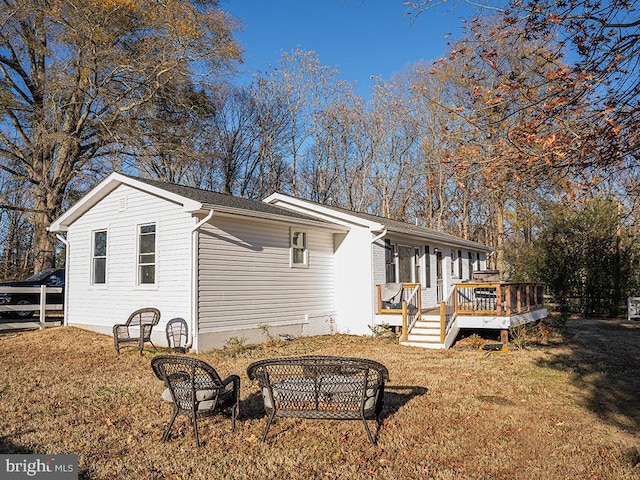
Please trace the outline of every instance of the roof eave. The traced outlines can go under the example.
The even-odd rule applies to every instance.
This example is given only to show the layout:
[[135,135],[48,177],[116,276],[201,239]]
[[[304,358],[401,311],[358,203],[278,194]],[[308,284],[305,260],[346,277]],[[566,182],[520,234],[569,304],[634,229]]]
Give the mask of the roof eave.
[[283,204],[290,209],[308,215],[326,219],[329,222],[346,227],[353,226],[358,226],[368,228],[373,232],[380,232],[385,230],[385,226],[378,222],[373,222],[354,215],[342,212],[317,204],[312,204],[306,201],[278,193],[274,193],[262,201],[275,205]]
[[328,230],[332,230],[338,232],[344,232],[349,231],[348,227],[320,220],[309,219],[275,214],[229,207],[214,206],[210,206],[218,215],[241,216],[286,223],[291,224],[299,224],[318,227]]
[[114,172],[108,176],[91,190],[63,214],[51,223],[47,229],[49,232],[66,232],[71,224],[72,224],[86,212],[109,194],[122,185],[127,185],[139,189],[182,205],[183,210],[188,213],[194,213],[203,210],[203,204],[198,202],[151,185],[139,181],[133,178]]

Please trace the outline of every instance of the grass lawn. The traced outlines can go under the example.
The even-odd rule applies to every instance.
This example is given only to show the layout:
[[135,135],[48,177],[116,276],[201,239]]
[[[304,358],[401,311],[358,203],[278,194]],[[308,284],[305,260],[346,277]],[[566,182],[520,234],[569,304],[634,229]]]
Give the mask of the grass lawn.
[[[520,336],[508,351],[481,358],[472,338],[462,342],[447,352],[400,346],[392,339],[340,336],[305,338],[242,349],[214,351],[197,356],[213,365],[223,377],[236,372],[242,379],[241,419],[235,433],[230,432],[230,419],[220,415],[199,421],[202,448],[196,449],[192,430],[184,416],[179,418],[168,443],[159,442],[172,410],[159,399],[163,388],[150,369],[153,348],[147,346],[142,357],[132,348],[117,356],[110,337],[68,327],[0,335],[0,453],[79,454],[80,478],[91,479],[464,479],[640,479],[640,322],[589,319],[575,320],[543,332],[545,341],[526,345],[530,337]],[[384,422],[377,447],[370,445],[361,422],[282,419],[275,421],[264,444],[259,441],[266,421],[256,385],[247,380],[245,368],[258,358],[314,354],[366,357],[387,365],[391,379],[385,395]]]

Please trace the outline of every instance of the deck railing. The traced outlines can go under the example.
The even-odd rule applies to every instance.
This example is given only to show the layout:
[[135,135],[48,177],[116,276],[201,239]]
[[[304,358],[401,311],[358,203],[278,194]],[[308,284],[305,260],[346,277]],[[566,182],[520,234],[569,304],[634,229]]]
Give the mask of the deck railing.
[[381,285],[376,285],[377,291],[377,314],[398,314],[402,316],[402,331],[401,336],[403,340],[406,340],[406,336],[419,317],[422,310],[421,284],[402,284],[402,291],[399,299],[395,304],[391,305],[382,301],[382,296]]
[[456,305],[456,311],[458,315],[485,316],[508,316],[532,311],[543,307],[544,301],[543,295],[544,291],[543,285],[538,283],[512,283],[500,282],[498,283],[462,283],[454,286],[454,297]]
[[[457,316],[509,316],[534,311],[544,307],[544,285],[537,283],[479,282],[455,284],[446,301],[440,302],[440,338],[443,343]],[[402,315],[402,338],[405,339],[412,326],[419,317],[422,310],[421,284],[403,284],[402,293],[398,302],[394,305],[390,305],[382,301],[381,292],[381,285],[377,285],[377,314],[389,314]]]
[[422,307],[421,289],[420,284],[412,284],[404,283],[402,286],[402,292],[400,298],[394,305],[390,305],[386,302],[382,301],[381,289],[382,285],[376,285],[377,291],[377,314],[400,314],[402,310],[402,301],[407,302],[407,308],[410,310],[416,310],[420,311]]

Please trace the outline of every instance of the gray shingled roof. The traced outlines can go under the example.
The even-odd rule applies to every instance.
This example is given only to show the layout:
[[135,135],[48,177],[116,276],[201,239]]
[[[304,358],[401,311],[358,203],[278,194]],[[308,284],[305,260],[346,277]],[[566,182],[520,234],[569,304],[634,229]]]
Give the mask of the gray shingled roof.
[[285,217],[317,223],[325,223],[328,225],[334,225],[330,222],[327,222],[314,217],[263,202],[197,188],[163,182],[154,180],[130,176],[130,178],[201,203],[206,206],[217,207],[222,210],[245,211],[258,213],[273,216]]
[[356,216],[368,220],[379,222],[385,226],[389,232],[411,235],[426,239],[432,241],[436,241],[458,246],[486,251],[491,251],[492,249],[483,244],[474,241],[468,240],[433,229],[373,215],[363,213],[346,211]]
[[[148,179],[130,176],[131,178],[164,190],[201,203],[208,206],[237,211],[243,210],[273,216],[288,217],[294,219],[332,224],[332,222],[322,221],[317,218],[264,202],[206,190]],[[389,232],[409,235],[430,241],[435,241],[466,248],[470,248],[483,251],[492,251],[489,247],[477,242],[467,240],[429,228],[415,225],[374,215],[326,205],[322,205],[322,207],[361,218],[365,220],[379,223],[385,226]]]
[[440,242],[465,248],[469,248],[482,251],[491,251],[493,249],[481,243],[465,239],[430,228],[419,226],[404,222],[370,214],[358,212],[338,207],[315,203],[320,206],[341,213],[354,216],[365,220],[378,223],[384,225],[388,232],[409,235],[430,241]]

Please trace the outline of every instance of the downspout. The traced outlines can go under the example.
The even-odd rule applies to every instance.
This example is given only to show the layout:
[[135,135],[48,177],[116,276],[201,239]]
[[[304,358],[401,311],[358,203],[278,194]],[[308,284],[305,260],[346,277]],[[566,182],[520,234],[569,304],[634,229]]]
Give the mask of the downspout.
[[191,230],[192,238],[192,264],[191,287],[191,327],[190,338],[188,341],[187,349],[193,347],[196,352],[198,352],[198,345],[196,332],[198,315],[198,290],[199,286],[198,281],[198,268],[199,264],[198,257],[198,252],[199,244],[197,231],[212,218],[214,214],[214,210],[211,208],[205,218],[196,224]]
[[[374,285],[374,266],[373,247],[371,250],[371,258],[370,281],[370,285],[373,291]],[[371,298],[372,302],[371,309],[372,307],[372,313],[370,321],[370,326],[372,333],[375,331],[375,309],[373,306],[374,294]],[[378,235],[371,240],[371,246],[377,241],[387,235],[387,228],[383,227],[382,233]]]
[[69,253],[70,245],[67,239],[60,235],[61,234],[56,234],[56,238],[62,242],[65,246],[65,278],[64,299],[63,322],[63,326],[68,326],[68,290],[69,266]]

